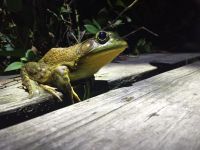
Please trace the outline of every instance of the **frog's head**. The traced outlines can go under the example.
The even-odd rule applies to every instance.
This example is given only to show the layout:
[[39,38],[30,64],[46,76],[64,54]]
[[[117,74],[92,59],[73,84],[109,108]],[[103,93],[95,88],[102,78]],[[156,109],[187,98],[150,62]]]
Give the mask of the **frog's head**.
[[81,44],[79,49],[78,50],[79,52],[83,58],[88,56],[91,57],[95,55],[96,56],[98,55],[103,58],[105,55],[110,54],[109,56],[114,58],[116,57],[116,55],[113,57],[114,54],[118,54],[125,50],[126,47],[127,49],[127,42],[125,41],[115,33],[111,32],[109,32],[101,31],[97,33],[95,37],[87,40],[82,43]]
[[[118,55],[128,47],[127,42],[120,38],[116,33],[110,32],[101,31],[97,33],[95,37],[87,40],[80,44],[80,46],[78,49],[78,54],[80,55],[80,59],[79,59],[77,71],[80,72],[84,77],[87,77],[97,72],[101,67],[110,62]],[[82,74],[87,74],[85,75]]]

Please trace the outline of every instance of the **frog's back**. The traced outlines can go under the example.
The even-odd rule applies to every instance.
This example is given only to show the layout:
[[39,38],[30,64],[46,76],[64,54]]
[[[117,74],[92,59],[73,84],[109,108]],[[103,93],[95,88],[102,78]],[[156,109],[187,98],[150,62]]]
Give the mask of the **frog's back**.
[[53,48],[48,51],[39,62],[43,62],[47,64],[52,65],[59,64],[63,62],[70,62],[74,61],[78,59],[77,50],[77,49],[79,46],[78,44],[67,48]]

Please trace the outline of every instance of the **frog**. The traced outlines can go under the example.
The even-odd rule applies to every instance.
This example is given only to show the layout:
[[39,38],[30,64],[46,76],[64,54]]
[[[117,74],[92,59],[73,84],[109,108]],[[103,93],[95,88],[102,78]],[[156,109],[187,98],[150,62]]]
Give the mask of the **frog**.
[[22,85],[28,90],[29,94],[29,98],[37,97],[46,91],[59,99],[57,100],[63,101],[60,95],[59,97],[58,91],[66,95],[67,99],[73,103],[80,102],[81,100],[78,95],[75,91],[71,83],[82,79],[91,77],[100,69],[104,66],[112,61],[116,57],[125,50],[128,46],[127,42],[116,33],[107,31],[98,31],[95,36],[73,46],[65,47],[51,48],[39,61],[35,62],[34,61],[26,63],[21,69]]

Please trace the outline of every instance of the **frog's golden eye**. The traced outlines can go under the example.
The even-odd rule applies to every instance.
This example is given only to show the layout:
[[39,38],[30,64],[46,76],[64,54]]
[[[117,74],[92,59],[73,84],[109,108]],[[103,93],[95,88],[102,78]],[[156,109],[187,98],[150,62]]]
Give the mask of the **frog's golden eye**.
[[109,37],[108,33],[104,31],[101,31],[97,33],[96,38],[99,43],[102,44],[106,43],[109,39]]

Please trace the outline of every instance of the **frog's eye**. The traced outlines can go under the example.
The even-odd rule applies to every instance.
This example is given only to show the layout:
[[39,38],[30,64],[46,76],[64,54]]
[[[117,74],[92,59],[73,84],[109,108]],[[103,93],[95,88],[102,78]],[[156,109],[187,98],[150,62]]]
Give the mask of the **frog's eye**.
[[102,44],[106,43],[109,39],[109,37],[108,33],[104,31],[101,31],[97,33],[96,38],[99,43]]

